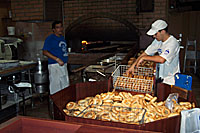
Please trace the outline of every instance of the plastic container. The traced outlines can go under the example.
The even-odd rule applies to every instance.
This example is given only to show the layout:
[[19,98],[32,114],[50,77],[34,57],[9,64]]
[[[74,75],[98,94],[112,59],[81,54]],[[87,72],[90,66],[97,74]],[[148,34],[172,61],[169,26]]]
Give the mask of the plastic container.
[[7,27],[8,33],[8,35],[15,35],[15,27]]
[[192,87],[192,76],[188,75],[184,75],[184,74],[177,73],[176,75],[175,73],[175,86],[186,89],[187,90],[192,90],[191,85]]

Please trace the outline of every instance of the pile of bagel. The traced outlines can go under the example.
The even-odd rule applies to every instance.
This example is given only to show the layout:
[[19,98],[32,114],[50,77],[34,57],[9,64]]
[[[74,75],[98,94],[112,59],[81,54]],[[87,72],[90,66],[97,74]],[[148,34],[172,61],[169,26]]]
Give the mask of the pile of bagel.
[[132,95],[131,93],[127,92],[121,92],[113,91],[115,92],[110,92],[98,94],[96,96],[92,97],[87,97],[84,99],[82,99],[77,102],[70,102],[66,104],[66,106],[63,110],[66,114],[66,115],[85,118],[94,119],[105,121],[111,121],[124,123],[131,124],[136,124],[152,122],[158,120],[174,116],[179,115],[182,110],[186,110],[195,107],[194,103],[192,104],[189,102],[184,102],[176,103],[176,101],[173,101],[173,105],[174,105],[172,110],[170,110],[166,107],[165,106],[165,101],[157,102],[156,103],[157,97],[152,96],[148,94],[140,94]]

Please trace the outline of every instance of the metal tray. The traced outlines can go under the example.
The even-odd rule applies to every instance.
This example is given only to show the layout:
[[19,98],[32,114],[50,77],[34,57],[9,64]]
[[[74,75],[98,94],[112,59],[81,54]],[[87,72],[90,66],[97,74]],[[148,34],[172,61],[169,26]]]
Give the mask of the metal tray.
[[[137,92],[148,93],[152,93],[153,91],[154,74],[154,70],[152,68],[138,67],[136,70],[135,68],[134,75],[137,77],[135,78],[129,77],[125,77],[124,74],[127,70],[129,66],[125,65],[119,65],[113,73],[112,75],[113,79],[113,87],[116,89],[131,91]],[[145,80],[145,76],[146,77],[151,77],[151,79],[147,78]],[[142,77],[144,78],[144,79],[139,78]]]
[[[126,123],[133,124],[143,124],[144,122],[144,116],[146,112],[146,110],[142,108],[135,108],[120,106],[114,106],[102,105],[92,104],[87,107],[82,111],[78,114],[77,113],[76,117],[88,118],[84,116],[87,114],[85,113],[89,113],[93,112],[95,115],[95,117],[94,118],[90,118],[88,119],[93,119],[105,121],[110,121]],[[117,108],[119,110],[120,110],[117,114],[112,111]],[[102,118],[102,115],[107,115],[107,119]],[[117,119],[113,119],[113,117],[117,117]],[[114,114],[117,116],[112,116],[112,114]],[[120,120],[124,119],[123,120],[123,121]],[[73,115],[73,112],[72,113]]]

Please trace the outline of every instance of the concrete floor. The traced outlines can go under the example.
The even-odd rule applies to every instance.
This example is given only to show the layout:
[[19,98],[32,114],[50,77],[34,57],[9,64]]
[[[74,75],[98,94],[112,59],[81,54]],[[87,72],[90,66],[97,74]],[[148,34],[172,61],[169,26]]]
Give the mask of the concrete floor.
[[[26,115],[29,116],[38,118],[53,119],[50,117],[49,110],[49,106],[48,106],[49,104],[48,99],[49,101],[48,97],[49,98],[47,94],[46,94],[42,96],[42,101],[40,96],[39,98],[39,95],[35,95],[33,98],[34,104],[33,108],[31,105],[27,105],[26,108]],[[198,106],[200,106],[200,78],[194,75],[192,75],[193,77],[193,81],[192,88],[196,98]],[[72,80],[76,77],[77,79],[73,81],[72,82],[72,83],[76,83],[76,82],[80,81],[80,77],[79,80],[77,77],[81,75],[71,75],[70,78]],[[22,115],[22,111],[21,110],[19,114]]]

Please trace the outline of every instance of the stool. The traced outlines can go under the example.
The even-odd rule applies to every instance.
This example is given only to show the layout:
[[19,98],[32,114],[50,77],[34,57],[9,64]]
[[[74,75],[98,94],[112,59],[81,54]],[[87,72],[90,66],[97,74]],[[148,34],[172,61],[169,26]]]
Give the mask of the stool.
[[23,111],[23,115],[26,115],[25,110],[25,92],[27,88],[23,87],[17,87],[17,89],[15,89],[15,93],[16,93],[20,96],[18,97],[22,97],[23,106],[23,110],[21,111]]
[[30,91],[31,85],[30,83],[17,83],[19,84],[14,84],[13,86],[15,93],[17,93],[19,97],[23,98],[22,99],[23,105],[23,109],[22,112],[23,110],[23,115],[26,115],[25,108],[25,99],[26,101],[25,96],[25,92],[28,88]]

